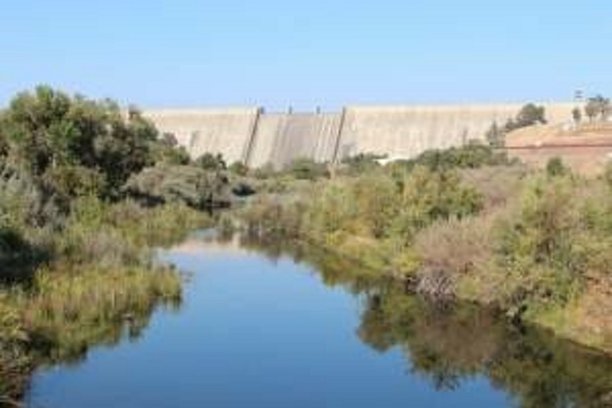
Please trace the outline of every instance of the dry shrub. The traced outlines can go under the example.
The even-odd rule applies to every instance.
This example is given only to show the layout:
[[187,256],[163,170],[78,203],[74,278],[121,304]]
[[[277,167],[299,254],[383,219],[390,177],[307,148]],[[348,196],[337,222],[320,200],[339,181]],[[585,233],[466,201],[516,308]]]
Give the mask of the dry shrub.
[[281,237],[294,238],[300,234],[301,230],[302,218],[305,206],[294,198],[288,198],[284,202],[278,196],[265,194],[257,197],[252,201],[238,213],[238,218],[243,229],[251,236],[259,236],[263,238]]
[[437,222],[417,234],[415,238],[415,248],[422,261],[422,266],[417,275],[418,283],[417,289],[421,292],[444,297],[452,296],[456,294],[458,280],[464,275],[472,273],[478,273],[488,270],[493,250],[492,243],[493,215],[485,215],[478,217],[469,217],[461,219],[450,219]]
[[484,267],[489,262],[492,251],[492,239],[493,217],[489,215],[482,217],[471,217],[460,219],[451,219],[438,222],[416,235],[415,245],[425,265],[431,268],[449,271],[455,273],[465,273],[476,268]]
[[485,211],[504,205],[517,196],[517,193],[520,189],[522,180],[526,174],[526,167],[516,165],[514,166],[507,166],[485,167],[477,169],[466,169],[461,172],[462,179],[466,184],[475,188],[483,195]]

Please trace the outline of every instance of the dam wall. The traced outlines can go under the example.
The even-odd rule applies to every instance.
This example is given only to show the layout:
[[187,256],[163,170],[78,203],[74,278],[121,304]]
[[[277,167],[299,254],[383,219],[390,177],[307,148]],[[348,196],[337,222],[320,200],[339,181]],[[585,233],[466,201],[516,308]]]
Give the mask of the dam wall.
[[[484,140],[487,131],[494,121],[501,126],[509,119],[515,117],[523,105],[502,105],[413,106],[365,107],[348,107],[345,111],[345,118],[338,153],[340,158],[362,153],[386,154],[391,158],[412,158],[426,150],[448,148],[454,146],[460,146],[472,140]],[[546,109],[546,116],[550,122],[555,123],[571,120],[571,111],[575,105],[571,104],[542,104]]]
[[245,161],[247,156],[250,143],[260,112],[260,108],[232,108],[230,109],[194,109],[190,110],[180,109],[152,110],[144,112],[144,116],[153,121],[161,133],[170,133],[174,135],[179,145],[184,146],[192,157],[196,158],[205,153],[221,154],[229,164],[238,161]]
[[[502,125],[509,119],[515,117],[521,108],[521,104],[492,105],[406,106],[350,106],[337,113],[265,113],[258,107],[226,109],[181,110],[177,109],[144,111],[145,116],[152,120],[161,132],[174,134],[179,144],[186,147],[191,156],[195,158],[207,152],[222,154],[228,163],[240,161],[255,169],[269,163],[279,169],[297,158],[305,157],[320,162],[335,162],[347,157],[362,153],[388,155],[391,159],[412,158],[429,149],[440,149],[462,145],[472,140],[484,140],[486,132],[494,121]],[[571,112],[575,105],[571,103],[539,103],[546,108],[546,117],[551,124],[571,123]]]
[[337,141],[340,134],[340,114],[310,114],[300,113],[298,114],[266,114],[261,116],[255,132],[252,149],[246,164],[250,167],[260,167],[269,163],[278,168],[282,167],[295,159],[304,157],[313,159],[318,162],[328,162],[333,160]]

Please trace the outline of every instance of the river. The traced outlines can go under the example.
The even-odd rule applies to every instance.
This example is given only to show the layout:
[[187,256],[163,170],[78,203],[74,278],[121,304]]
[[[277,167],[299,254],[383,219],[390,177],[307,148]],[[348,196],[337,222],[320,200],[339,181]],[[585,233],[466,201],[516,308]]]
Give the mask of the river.
[[33,376],[24,404],[30,408],[197,407],[377,407],[543,407],[604,406],[612,401],[612,359],[564,341],[538,329],[512,325],[492,311],[470,305],[439,305],[409,294],[394,282],[381,281],[358,267],[313,250],[292,247],[286,244],[264,245],[235,238],[222,239],[210,232],[201,232],[177,247],[160,252],[160,258],[188,273],[181,306],[155,309],[146,326],[134,334],[126,323],[122,340],[94,346],[78,360],[39,368]]

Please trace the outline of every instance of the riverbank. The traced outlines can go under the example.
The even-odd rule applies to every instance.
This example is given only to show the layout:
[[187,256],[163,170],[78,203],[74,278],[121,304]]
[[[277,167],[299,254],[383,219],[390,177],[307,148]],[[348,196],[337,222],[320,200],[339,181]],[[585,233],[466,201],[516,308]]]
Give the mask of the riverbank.
[[382,166],[359,166],[367,171],[341,171],[333,179],[319,178],[307,188],[259,197],[243,210],[240,219],[243,229],[254,235],[282,235],[311,242],[344,256],[356,258],[377,273],[406,282],[415,291],[434,298],[454,298],[472,301],[498,308],[510,318],[533,322],[549,328],[559,335],[606,352],[612,353],[612,275],[612,252],[612,187],[610,171],[596,178],[585,178],[573,173],[558,160],[552,160],[546,170],[534,171],[495,155],[484,147],[469,147],[445,152],[430,152],[413,161]]
[[163,135],[134,108],[124,111],[112,100],[95,101],[79,95],[70,95],[46,86],[41,87],[17,94],[6,109],[0,110],[0,400],[10,405],[23,394],[30,371],[37,365],[81,358],[92,344],[117,341],[125,330],[135,337],[144,327],[151,312],[158,305],[173,305],[181,300],[181,277],[174,269],[154,263],[151,248],[166,245],[183,238],[188,231],[208,225],[210,219],[200,211],[232,200],[230,181],[223,169],[210,167],[206,161],[195,162],[167,135]]
[[2,343],[0,350],[0,395],[5,395],[6,400],[18,398],[24,391],[30,372],[35,366],[79,359],[93,344],[118,342],[127,326],[134,337],[145,325],[155,307],[176,305],[181,302],[182,280],[180,273],[169,266],[157,264],[152,255],[152,247],[166,246],[184,239],[188,231],[210,225],[210,219],[204,214],[180,205],[171,205],[147,209],[129,201],[109,206],[91,198],[78,205],[62,233],[54,233],[53,240],[57,251],[53,260],[36,267],[28,280],[0,288],[0,336]]

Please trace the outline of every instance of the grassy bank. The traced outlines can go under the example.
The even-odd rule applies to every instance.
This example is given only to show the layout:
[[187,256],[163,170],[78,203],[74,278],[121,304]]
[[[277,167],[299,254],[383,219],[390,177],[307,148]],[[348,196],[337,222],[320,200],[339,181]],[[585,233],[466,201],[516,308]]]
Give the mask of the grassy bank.
[[208,225],[209,220],[206,215],[178,204],[146,209],[130,201],[109,205],[89,197],[77,203],[63,230],[59,232],[30,231],[30,238],[39,245],[46,245],[45,252],[53,254],[50,260],[37,266],[31,276],[19,283],[4,286],[0,291],[0,391],[0,395],[15,398],[21,395],[30,371],[34,365],[69,361],[81,358],[90,346],[102,343],[111,344],[119,340],[127,329],[130,336],[137,336],[156,307],[178,305],[181,300],[181,275],[168,266],[154,264],[150,247],[167,245],[181,239],[189,230]]
[[511,318],[534,321],[551,328],[559,334],[600,349],[612,351],[612,251],[612,189],[610,171],[596,179],[587,179],[573,173],[557,160],[551,161],[546,171],[529,170],[479,145],[441,152],[429,152],[414,160],[382,166],[365,166],[368,171],[356,171],[352,167],[339,172],[336,178],[320,178],[302,192],[258,197],[241,214],[242,225],[255,235],[280,234],[307,240],[344,255],[358,259],[377,273],[396,277],[409,283],[414,290],[432,297],[468,299],[500,308]]

